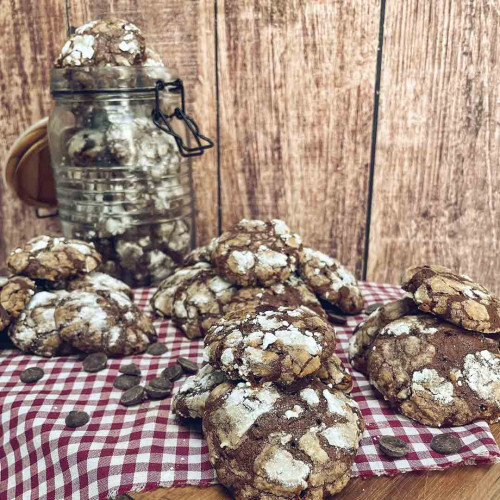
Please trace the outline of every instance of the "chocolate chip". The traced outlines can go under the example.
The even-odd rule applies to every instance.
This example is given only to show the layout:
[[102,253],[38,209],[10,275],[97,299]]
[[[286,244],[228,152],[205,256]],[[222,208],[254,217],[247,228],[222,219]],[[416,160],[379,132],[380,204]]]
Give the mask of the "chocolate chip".
[[438,453],[447,455],[448,454],[453,454],[458,453],[462,445],[461,441],[456,435],[452,434],[441,434],[433,437],[430,443],[431,449]]
[[177,363],[181,366],[184,371],[184,372],[192,374],[197,373],[199,368],[197,364],[186,358],[180,357],[177,359]]
[[120,400],[121,404],[125,406],[131,406],[139,404],[143,401],[144,397],[144,387],[139,385],[129,389],[124,392]]
[[107,365],[107,359],[108,359],[106,354],[102,352],[98,352],[87,355],[83,362],[83,367],[84,371],[91,373],[97,372],[103,370]]
[[25,383],[34,383],[38,381],[43,377],[44,373],[43,369],[42,369],[38,367],[32,367],[25,369],[20,375],[20,380]]
[[364,312],[367,314],[371,314],[385,304],[381,303],[373,303],[375,304],[371,304],[364,309]]
[[408,453],[409,449],[408,444],[404,441],[398,438],[391,436],[381,436],[379,439],[379,447],[382,452],[387,456],[393,458],[399,458],[404,457]]
[[70,411],[68,415],[66,416],[65,421],[66,426],[71,428],[75,428],[83,426],[87,424],[90,420],[90,416],[86,412],[82,411]]
[[141,370],[134,363],[130,363],[130,364],[120,366],[119,371],[120,372],[127,375],[131,375],[140,376],[141,374]]
[[140,380],[141,380],[139,376],[123,374],[115,378],[113,385],[116,388],[122,390],[127,390],[140,384]]
[[152,344],[148,346],[146,353],[153,356],[160,356],[167,352],[168,350],[167,346],[165,344],[157,342]]
[[347,323],[347,319],[345,316],[341,316],[333,313],[329,311],[326,311],[327,317],[330,322],[336,325],[344,325]]
[[175,381],[179,379],[183,374],[183,370],[180,365],[176,364],[170,366],[166,368],[161,372],[161,376],[171,381]]
[[154,378],[149,381],[149,385],[150,385],[156,388],[166,390],[172,390],[173,386],[172,382],[168,379],[164,377],[158,377]]
[[169,396],[172,392],[172,383],[167,379],[163,377],[158,377],[153,379],[145,386],[145,390],[147,394],[150,399],[163,399]]

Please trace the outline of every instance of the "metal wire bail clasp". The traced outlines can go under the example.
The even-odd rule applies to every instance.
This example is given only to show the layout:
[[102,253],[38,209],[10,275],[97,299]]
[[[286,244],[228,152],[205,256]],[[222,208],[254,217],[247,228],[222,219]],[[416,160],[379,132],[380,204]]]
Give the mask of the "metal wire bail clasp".
[[[213,147],[214,143],[211,139],[201,134],[195,121],[185,111],[185,100],[183,83],[181,79],[170,82],[165,82],[162,80],[157,80],[155,88],[155,107],[152,113],[153,120],[156,126],[167,133],[173,136],[177,144],[181,156],[186,157],[201,156],[205,150]],[[181,108],[176,107],[173,113],[169,115],[164,114],[161,110],[160,101],[160,91],[165,90],[174,93],[180,93],[181,99]],[[194,138],[196,142],[196,147],[191,147],[187,146],[180,135],[173,130],[170,121],[174,117],[184,122]]]

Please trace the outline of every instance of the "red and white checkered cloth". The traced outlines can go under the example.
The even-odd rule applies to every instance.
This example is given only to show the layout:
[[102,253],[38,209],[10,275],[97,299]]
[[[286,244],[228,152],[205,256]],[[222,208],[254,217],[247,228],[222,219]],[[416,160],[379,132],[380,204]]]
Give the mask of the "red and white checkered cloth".
[[[197,362],[202,362],[202,341],[189,341],[166,321],[156,321],[159,338],[168,344],[169,352],[160,357],[152,357],[146,354],[110,361],[107,369],[95,374],[83,372],[78,356],[50,359],[26,355],[14,350],[0,351],[0,401],[1,421],[0,444],[0,499],[60,499],[65,498],[104,499],[134,490],[151,490],[163,486],[204,485],[215,483],[216,479],[208,459],[208,451],[199,425],[180,424],[171,412],[171,400],[145,402],[140,406],[125,408],[118,403],[122,392],[113,388],[112,383],[122,363],[134,362],[141,368],[144,378],[148,380],[156,376],[167,366],[174,363],[179,355]],[[451,429],[434,429],[420,425],[394,413],[384,402],[377,399],[364,376],[354,371],[355,384],[352,394],[359,404],[367,426],[353,469],[353,475],[365,478],[377,475],[391,475],[418,470],[441,469],[458,464],[489,463],[499,461],[500,452],[487,424],[482,422]],[[411,451],[404,459],[391,460],[378,453],[377,438],[383,434],[397,436],[410,443]],[[431,451],[429,443],[433,435],[452,431],[462,439],[463,447],[458,455],[443,456]],[[400,289],[394,286],[363,283],[366,304],[396,299],[401,295]],[[347,343],[353,328],[363,317],[350,317],[346,327],[337,327],[339,356],[346,362]],[[68,429],[63,421],[70,410],[85,410],[91,417],[89,425],[76,429]],[[25,385],[19,381],[20,372],[30,366],[41,366],[46,375],[34,385]],[[148,309],[152,289],[140,289],[135,296],[139,305]],[[182,379],[175,384],[178,389],[183,383]]]

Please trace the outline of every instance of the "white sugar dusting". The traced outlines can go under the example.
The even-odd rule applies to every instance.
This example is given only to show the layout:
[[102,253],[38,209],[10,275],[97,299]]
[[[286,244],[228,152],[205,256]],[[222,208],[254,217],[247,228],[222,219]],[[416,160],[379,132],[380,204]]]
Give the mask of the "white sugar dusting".
[[240,273],[244,273],[255,265],[255,259],[253,253],[248,251],[232,251],[230,258],[234,260],[237,266],[237,268]]
[[256,255],[259,262],[260,263],[266,266],[274,268],[278,267],[286,267],[288,263],[288,259],[286,254],[281,253],[271,250],[267,249],[263,251],[259,250]]
[[233,448],[237,446],[241,438],[257,419],[261,415],[272,410],[274,403],[280,398],[279,394],[274,387],[269,384],[256,388],[247,387],[245,384],[240,384],[231,391],[220,410],[223,415],[223,420],[227,420],[227,426],[232,431],[227,435],[222,428],[220,431],[224,436],[226,440],[221,440],[220,446]]
[[484,399],[490,401],[495,402],[495,404],[500,405],[500,357],[486,350],[466,355],[464,362],[464,366],[463,371],[465,380],[470,389]]
[[304,409],[301,407],[295,404],[292,410],[287,410],[284,415],[286,419],[297,418],[299,417],[302,412],[303,414]]
[[318,395],[315,390],[310,388],[305,388],[307,389],[304,389],[299,393],[301,398],[307,402],[309,406],[315,406],[319,404],[319,399]]
[[281,341],[285,346],[301,347],[305,348],[309,354],[314,355],[319,355],[322,351],[322,347],[316,341],[313,337],[308,336],[303,333],[294,325],[290,325],[287,329],[276,331],[275,334],[277,340]]
[[346,423],[339,423],[334,426],[336,427],[330,427],[324,430],[322,434],[327,440],[330,445],[343,449],[352,450],[356,448],[358,444],[360,436],[358,426],[351,422]]
[[264,350],[268,348],[267,347],[275,342],[276,342],[277,338],[275,335],[269,332],[267,332],[263,338],[262,347]]
[[231,349],[230,350],[229,348],[224,350],[221,356],[221,361],[223,364],[224,365],[230,365],[232,364],[234,360],[234,356]]
[[291,488],[297,488],[299,487],[306,488],[307,484],[306,480],[310,472],[310,466],[304,462],[294,459],[291,453],[285,450],[278,449],[264,465],[264,469],[269,479]]
[[327,390],[323,390],[323,395],[327,401],[329,411],[332,413],[335,413],[342,416],[347,416],[346,409],[344,405],[345,401],[344,401],[338,396],[333,394]]
[[424,368],[423,370],[414,372],[412,376],[412,391],[421,391],[429,393],[433,398],[435,400],[443,404],[448,404],[452,402],[454,393],[453,384],[442,377],[433,369]]

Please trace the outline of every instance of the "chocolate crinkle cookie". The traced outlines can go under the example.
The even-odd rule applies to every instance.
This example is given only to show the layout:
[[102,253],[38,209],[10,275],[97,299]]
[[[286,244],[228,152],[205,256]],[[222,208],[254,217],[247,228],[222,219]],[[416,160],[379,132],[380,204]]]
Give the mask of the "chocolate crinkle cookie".
[[283,221],[276,219],[268,221],[244,219],[220,236],[213,252],[211,261],[218,273],[229,281],[242,286],[269,286],[275,283],[282,283],[297,269],[299,251],[303,247],[299,236],[290,232],[289,228]]
[[47,357],[72,353],[72,348],[59,336],[59,328],[55,321],[55,310],[67,293],[63,291],[59,291],[51,292],[44,291],[34,294],[22,313],[21,313],[16,322],[12,324],[9,330],[9,336],[16,347],[25,352]]
[[338,260],[332,258],[321,252],[308,248],[304,248],[300,253],[300,275],[310,289],[314,291],[319,297],[337,307],[344,312],[350,314],[356,314],[362,311],[363,307],[363,298],[362,293],[357,281],[352,273],[345,268]]
[[211,263],[211,257],[213,251],[214,251],[218,241],[218,238],[213,238],[207,245],[195,248],[184,257],[184,265],[189,266],[193,265],[199,262],[204,262]]
[[67,291],[73,291],[77,290],[89,292],[104,291],[109,291],[120,292],[132,299],[133,297],[133,291],[128,285],[117,279],[107,274],[100,272],[94,272],[80,276],[66,283],[65,287]]
[[318,372],[317,375],[322,381],[324,383],[330,387],[348,393],[352,390],[353,384],[353,379],[351,374],[347,368],[336,354],[332,354],[327,360],[323,361],[322,366]]
[[444,267],[434,265],[411,267],[405,273],[402,279],[402,286],[418,305],[421,311],[430,313],[440,317],[445,320],[469,330],[485,333],[493,333],[500,332],[500,300],[488,290],[465,275],[459,275]]
[[351,364],[356,370],[366,375],[369,349],[376,338],[381,329],[388,324],[409,314],[416,314],[418,310],[416,305],[412,299],[408,297],[407,297],[385,304],[377,309],[365,320],[359,323],[354,330],[353,334],[349,341],[348,357]]
[[236,287],[216,274],[213,269],[207,269],[184,281],[176,287],[172,303],[172,318],[176,325],[191,339],[204,336],[206,332],[221,316],[225,306],[229,302],[236,291]]
[[205,339],[206,353],[210,363],[215,367],[224,371],[230,380],[244,379],[253,382],[275,381],[285,384],[292,384],[300,379],[318,372],[324,362],[330,358],[335,349],[335,332],[327,322],[307,307],[290,307],[282,306],[277,308],[263,307],[251,312],[245,311],[233,313],[222,318],[210,329]]
[[22,313],[28,303],[31,299],[35,292],[35,283],[28,278],[19,276],[14,276],[9,278],[4,277],[0,277],[0,331],[5,329],[16,318]]
[[352,466],[364,428],[364,424],[356,403],[342,392],[333,390],[317,381],[295,394],[291,394],[269,383],[253,387],[243,383],[236,384],[227,382],[216,387],[208,398],[203,419],[203,429],[207,440],[210,460],[217,473],[219,481],[233,492],[235,498],[249,500],[276,499],[319,499],[333,495],[342,490],[349,480]]
[[175,396],[172,404],[173,412],[181,417],[186,418],[195,419],[202,418],[205,408],[205,404],[211,391],[216,387],[227,380],[225,375],[222,371],[214,369],[209,363],[201,368],[197,374],[188,378]]
[[57,68],[72,67],[111,66],[133,66],[142,65],[148,60],[150,65],[155,58],[151,53],[146,54],[145,40],[139,28],[133,24],[119,19],[98,19],[90,22],[77,28],[74,33],[66,42],[62,49],[60,54],[55,63]]
[[274,307],[285,306],[294,307],[305,306],[315,312],[321,317],[326,320],[326,314],[321,304],[314,293],[310,291],[301,278],[292,275],[283,283],[275,284],[265,288],[261,287],[249,287],[239,289],[232,298],[230,303],[225,308],[225,313],[228,314],[242,310],[251,310],[261,306],[269,306]]
[[200,262],[192,266],[177,269],[173,274],[161,282],[157,290],[154,294],[151,300],[151,305],[154,311],[158,315],[168,317],[172,316],[172,304],[175,292],[179,286],[198,274],[203,271],[210,269],[210,265],[204,262]]
[[75,291],[69,293],[56,308],[55,319],[60,332],[60,336],[74,347],[84,352],[103,352],[110,356],[124,356],[143,352],[149,344],[157,340],[156,332],[150,320],[136,307],[128,296],[120,292],[101,291],[97,292],[87,292]]
[[426,314],[415,316],[409,315],[388,324],[381,330],[370,348],[368,360],[368,374],[371,382],[391,405],[407,416],[425,425],[440,427],[464,425],[480,419],[495,423],[500,417],[500,354],[498,342],[479,334],[470,332]]
[[52,237],[44,235],[31,239],[24,245],[11,252],[7,259],[7,265],[12,272],[36,280],[58,281],[94,271],[101,264],[101,256],[96,250],[93,244],[77,240],[68,240],[62,237]]

